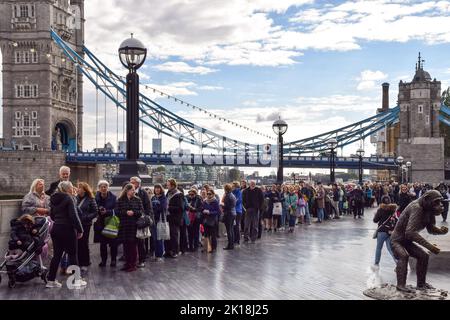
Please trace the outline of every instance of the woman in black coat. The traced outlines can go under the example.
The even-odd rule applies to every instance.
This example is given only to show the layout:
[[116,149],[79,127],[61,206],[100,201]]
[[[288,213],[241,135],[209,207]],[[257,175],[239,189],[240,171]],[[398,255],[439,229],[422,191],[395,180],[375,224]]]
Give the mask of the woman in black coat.
[[[68,181],[62,181],[58,187],[59,191],[51,196],[50,201],[51,213],[51,217],[54,222],[51,232],[54,254],[50,264],[47,287],[50,288],[59,288],[63,285],[55,280],[57,271],[64,252],[68,253],[69,265],[78,265],[77,248],[77,239],[83,238],[83,228],[79,217],[75,199],[73,196],[73,185]],[[76,285],[86,285],[86,282],[82,280],[76,280]]]
[[93,192],[90,186],[87,183],[81,182],[78,184],[77,197],[76,197],[79,210],[80,219],[83,227],[84,232],[82,238],[78,240],[78,256],[79,266],[81,267],[81,271],[87,271],[88,266],[92,263],[90,261],[89,240],[90,232],[92,225],[92,221],[97,217],[98,211],[97,206]]
[[105,221],[107,217],[111,217],[115,213],[116,201],[116,197],[113,193],[109,191],[109,184],[106,180],[101,180],[98,184],[98,191],[95,198],[99,211],[98,217],[94,225],[94,243],[100,243],[100,249],[101,263],[98,265],[105,268],[108,256],[108,252],[107,247],[110,246],[111,256],[111,260],[110,267],[116,267],[116,263],[118,248],[118,243],[117,239],[109,238],[103,236],[101,232],[106,225]]
[[121,194],[117,202],[117,207],[116,211],[120,219],[119,232],[119,239],[123,244],[125,259],[125,264],[121,271],[132,272],[137,270],[137,256],[138,252],[136,235],[137,231],[137,219],[143,215],[144,211],[141,199],[135,196],[135,190],[133,184],[127,184],[123,189]]

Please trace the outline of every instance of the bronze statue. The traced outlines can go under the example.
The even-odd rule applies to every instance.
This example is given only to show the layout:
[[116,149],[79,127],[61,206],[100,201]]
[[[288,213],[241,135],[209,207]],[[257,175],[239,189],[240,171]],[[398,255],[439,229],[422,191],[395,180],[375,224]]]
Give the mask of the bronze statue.
[[406,286],[408,258],[411,256],[417,259],[416,271],[417,275],[417,289],[422,290],[435,289],[426,282],[426,276],[428,265],[429,254],[419,247],[416,243],[424,247],[436,255],[441,251],[437,246],[430,243],[418,233],[426,228],[429,234],[440,235],[447,234],[448,228],[444,226],[440,228],[436,227],[436,221],[435,216],[441,215],[443,211],[443,198],[439,191],[433,190],[427,192],[418,199],[410,203],[402,213],[391,237],[392,246],[396,259],[398,259],[396,270],[397,278],[397,290],[405,292],[412,292]]

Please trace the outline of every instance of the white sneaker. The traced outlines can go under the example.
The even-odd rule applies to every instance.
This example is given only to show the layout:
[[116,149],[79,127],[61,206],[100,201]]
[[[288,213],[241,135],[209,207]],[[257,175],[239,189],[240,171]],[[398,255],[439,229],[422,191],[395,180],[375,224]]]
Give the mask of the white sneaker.
[[371,268],[372,272],[378,272],[379,270],[379,265],[371,265]]
[[82,279],[79,279],[74,281],[74,286],[77,287],[87,286],[87,282]]
[[48,281],[46,285],[46,288],[61,288],[62,286],[63,285],[59,282],[55,280],[56,281]]

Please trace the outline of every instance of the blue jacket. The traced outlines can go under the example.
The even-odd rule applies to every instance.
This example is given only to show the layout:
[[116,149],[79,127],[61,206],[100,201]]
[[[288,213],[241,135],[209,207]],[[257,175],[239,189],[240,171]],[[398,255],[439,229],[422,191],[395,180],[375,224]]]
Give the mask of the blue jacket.
[[[167,199],[165,195],[164,194],[160,196],[153,196],[151,200],[155,221],[155,223],[159,222],[163,213],[166,209],[167,205]],[[166,216],[166,220],[167,222],[167,218]],[[167,216],[167,211],[166,214]]]
[[242,215],[242,192],[238,187],[236,190],[235,188],[232,192],[236,199],[236,214],[238,215]]

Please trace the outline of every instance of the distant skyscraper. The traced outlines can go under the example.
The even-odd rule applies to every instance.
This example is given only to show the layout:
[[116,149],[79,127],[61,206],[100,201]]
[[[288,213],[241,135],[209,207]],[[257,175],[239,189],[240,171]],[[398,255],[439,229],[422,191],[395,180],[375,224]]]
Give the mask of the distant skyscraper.
[[118,153],[126,153],[126,141],[119,141],[118,146]]
[[162,153],[162,139],[158,138],[159,139],[152,139],[152,152],[157,153]]

